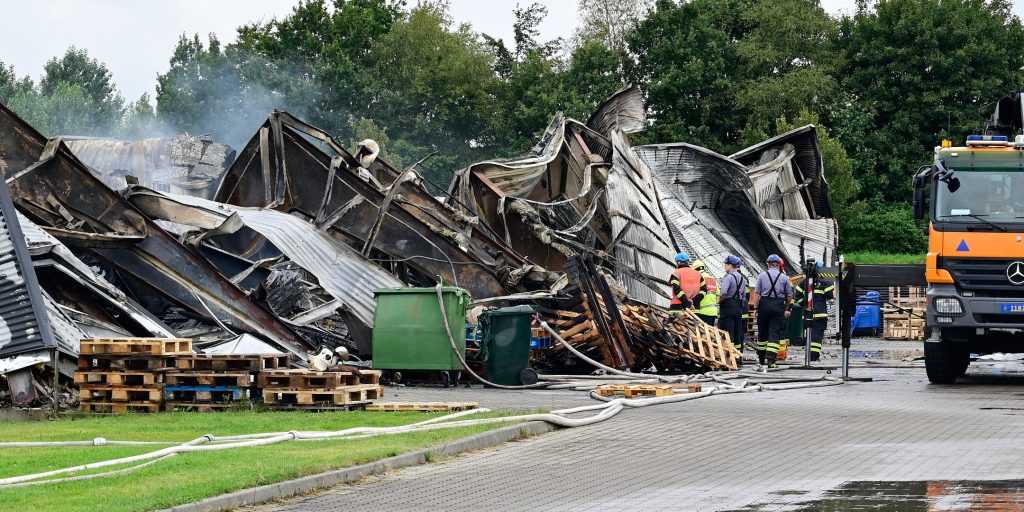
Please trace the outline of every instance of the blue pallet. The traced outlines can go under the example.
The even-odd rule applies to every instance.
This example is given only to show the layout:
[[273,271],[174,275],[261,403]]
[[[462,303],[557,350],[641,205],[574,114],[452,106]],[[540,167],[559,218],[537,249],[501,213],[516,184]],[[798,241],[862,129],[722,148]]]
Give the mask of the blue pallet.
[[530,346],[531,350],[537,350],[546,349],[550,348],[554,346],[554,342],[553,338],[549,337],[535,337],[531,339]]
[[243,398],[243,392],[247,390],[247,388],[232,386],[165,386],[164,390],[166,395],[177,391],[206,392],[232,392],[232,399],[239,400]]

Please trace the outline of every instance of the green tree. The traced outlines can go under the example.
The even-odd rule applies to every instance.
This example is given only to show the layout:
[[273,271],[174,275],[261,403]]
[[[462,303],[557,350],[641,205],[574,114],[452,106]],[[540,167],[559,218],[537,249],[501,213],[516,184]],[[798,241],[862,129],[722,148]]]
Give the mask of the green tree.
[[638,59],[631,70],[631,79],[645,90],[653,124],[646,136],[647,141],[689,141],[726,153],[738,147],[739,135],[744,123],[735,106],[739,78],[737,41],[741,40],[749,30],[743,13],[751,7],[748,0],[698,0],[682,3],[666,0],[658,0],[653,10],[627,38],[630,51]]
[[832,74],[835,64],[833,47],[838,25],[820,6],[818,0],[773,0],[756,2],[743,12],[743,23],[751,28],[737,43],[740,72],[736,101],[737,110],[745,117],[743,144],[752,144],[764,139],[778,118],[800,116],[802,111],[819,112],[832,102],[838,88]]
[[567,69],[562,73],[566,98],[563,108],[567,114],[584,121],[606,99],[626,85],[625,78],[621,72],[623,55],[600,40],[592,39],[584,41],[575,48],[570,57]]
[[[484,156],[496,142],[488,136],[488,121],[494,111],[492,57],[467,24],[455,28],[443,6],[425,3],[418,6],[393,25],[390,31],[374,43],[372,50],[376,65],[368,71],[376,75],[380,82],[376,91],[373,111],[368,116],[387,129],[393,141],[403,141],[408,148],[402,158],[408,162],[416,161],[435,149],[441,153],[431,160],[431,168],[448,172]],[[445,181],[449,176],[433,176],[434,181]]]
[[577,38],[581,41],[591,41],[596,40],[602,42],[604,46],[619,54],[626,54],[628,50],[628,43],[627,39],[630,33],[654,5],[654,0],[578,0],[577,8],[580,19],[580,26],[577,32]]
[[911,207],[904,203],[895,203],[873,200],[856,202],[840,215],[840,241],[843,251],[872,251],[886,253],[923,254],[927,248],[927,238],[920,224],[913,219]]
[[133,139],[170,135],[168,130],[158,118],[148,92],[142,94],[138,100],[127,106],[119,136],[126,138]]
[[842,19],[839,42],[842,53],[842,66],[836,76],[841,77],[843,87],[858,104],[852,108],[854,117],[871,120],[866,130],[855,130],[851,133],[864,141],[848,140],[844,131],[837,131],[847,148],[858,143],[868,147],[874,160],[870,165],[855,165],[866,196],[876,195],[888,201],[909,202],[912,174],[917,167],[931,161],[933,147],[944,137],[963,140],[964,136],[983,127],[994,100],[1019,86],[1024,65],[1024,29],[1019,18],[1013,14],[1011,2],[1004,0],[966,0],[954,2],[935,0],[881,0],[872,9],[862,8],[855,16]]
[[6,65],[0,60],[0,102],[9,103],[16,94],[33,90],[34,88],[34,83],[27,75],[19,79],[16,74],[13,66]]
[[[83,125],[80,120],[72,118],[78,113],[69,113],[70,119],[57,123],[66,127],[81,127],[83,134],[111,135],[118,128],[124,111],[124,101],[113,82],[112,75],[106,65],[89,56],[87,51],[71,46],[61,58],[53,57],[44,65],[44,74],[39,84],[39,93],[50,98],[53,105],[66,105],[75,110],[68,102],[75,101],[80,93],[84,94],[93,113],[93,123]],[[55,119],[60,117],[60,112],[52,112]],[[69,84],[74,87],[63,87],[62,84]]]
[[364,118],[371,119],[379,102],[378,93],[382,85],[373,72],[376,66],[373,44],[390,31],[392,26],[405,15],[403,1],[379,0],[335,0],[328,5],[324,0],[304,0],[294,7],[292,13],[282,19],[240,27],[236,49],[260,57],[281,71],[261,76],[264,70],[255,65],[246,71],[247,78],[261,82],[287,96],[292,104],[302,106],[311,121],[343,138],[352,136],[353,124]]

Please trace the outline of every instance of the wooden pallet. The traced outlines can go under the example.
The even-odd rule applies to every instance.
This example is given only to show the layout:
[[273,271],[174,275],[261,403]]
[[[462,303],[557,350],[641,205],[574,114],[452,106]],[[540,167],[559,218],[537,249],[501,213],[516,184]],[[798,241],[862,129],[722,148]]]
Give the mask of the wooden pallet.
[[159,403],[162,399],[162,391],[161,387],[133,387],[80,385],[80,401],[85,402],[142,402]]
[[665,384],[672,387],[676,392],[680,392],[683,390],[690,393],[694,393],[701,392],[703,388],[702,383],[672,383],[670,384]]
[[289,355],[247,354],[196,354],[189,356],[179,356],[175,358],[175,368],[182,370],[205,371],[222,371],[226,372],[239,371],[249,371],[256,372],[268,369],[279,369],[288,367],[290,360]]
[[332,390],[298,390],[263,388],[263,402],[270,407],[281,405],[342,405],[357,402],[363,402],[380,399],[383,395],[383,388],[378,385],[358,385]]
[[165,383],[169,386],[225,386],[248,387],[253,385],[253,380],[251,372],[226,372],[222,373],[206,372],[170,371],[164,374]]
[[889,340],[915,340],[920,341],[925,339],[925,326],[923,320],[900,318],[902,319],[886,318],[884,322],[883,338]]
[[161,411],[161,404],[148,402],[126,402],[114,403],[92,402],[80,402],[80,411],[96,414],[125,414],[131,412],[147,412],[154,413]]
[[454,412],[475,409],[479,407],[479,403],[475,402],[378,402],[367,405],[366,410],[370,411],[387,412]]
[[329,405],[325,404],[303,405],[297,404],[265,404],[267,408],[276,411],[300,411],[319,412],[342,411],[365,410],[372,403],[366,400],[362,402],[354,402],[350,403]]
[[107,371],[87,371],[76,371],[74,375],[74,383],[81,385],[137,386],[150,386],[161,382],[163,374],[159,372],[151,372],[137,371],[133,372]]
[[141,372],[161,370],[175,367],[175,356],[142,356],[132,355],[128,356],[118,355],[80,355],[78,361],[78,369],[82,371],[97,372]]
[[381,371],[377,370],[360,370],[323,372],[301,369],[287,369],[283,370],[266,370],[259,373],[257,379],[258,386],[262,388],[305,390],[330,390],[357,385],[376,385],[380,383]]
[[666,396],[670,396],[674,394],[674,389],[672,385],[666,384],[610,384],[597,387],[596,391],[598,395],[608,397],[615,396],[619,396],[627,398],[645,398]]
[[166,401],[182,403],[223,403],[236,402],[249,399],[249,389],[245,387],[229,386],[165,386],[163,395]]
[[196,412],[204,413],[225,411],[230,410],[251,410],[253,406],[252,402],[246,401],[242,401],[226,403],[204,403],[188,402],[166,401],[164,408],[167,411]]
[[188,339],[168,338],[93,338],[80,340],[79,355],[108,354],[135,355],[167,355],[192,354],[192,341]]

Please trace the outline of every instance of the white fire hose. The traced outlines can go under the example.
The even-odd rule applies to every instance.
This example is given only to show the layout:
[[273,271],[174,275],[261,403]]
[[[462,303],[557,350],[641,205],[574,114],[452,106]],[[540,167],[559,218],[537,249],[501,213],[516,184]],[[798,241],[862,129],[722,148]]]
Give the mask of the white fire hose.
[[[336,431],[298,431],[245,434],[220,437],[208,434],[184,443],[168,441],[119,441],[100,438],[87,441],[25,442],[0,442],[0,448],[72,446],[139,445],[137,446],[168,444],[172,446],[141,454],[31,474],[0,479],[0,489],[96,478],[135,471],[182,453],[218,451],[246,447],[265,446],[289,441],[348,440],[387,435],[513,422],[543,421],[560,427],[569,428],[592,425],[613,418],[625,408],[634,408],[688,401],[715,395],[813,388],[843,384],[842,380],[826,374],[819,378],[794,378],[780,376],[776,379],[797,383],[752,384],[747,380],[732,383],[731,378],[744,377],[771,379],[775,377],[760,373],[736,372],[721,374],[712,373],[681,376],[661,376],[621,371],[602,364],[577,351],[544,321],[541,325],[560,343],[582,360],[614,375],[608,376],[542,376],[543,382],[525,386],[500,386],[486,381],[470,369],[454,341],[443,305],[443,297],[439,285],[437,291],[444,326],[453,349],[468,372],[485,384],[507,389],[530,389],[555,386],[593,389],[601,380],[681,383],[692,382],[715,382],[718,386],[706,391],[640,399],[611,398],[598,395],[591,390],[590,396],[602,403],[541,413],[474,419],[457,419],[468,415],[490,411],[486,408],[463,411],[407,425],[392,427],[357,427]],[[101,473],[73,476],[62,476],[127,464],[135,465]],[[587,417],[569,417],[573,414],[593,412]]]

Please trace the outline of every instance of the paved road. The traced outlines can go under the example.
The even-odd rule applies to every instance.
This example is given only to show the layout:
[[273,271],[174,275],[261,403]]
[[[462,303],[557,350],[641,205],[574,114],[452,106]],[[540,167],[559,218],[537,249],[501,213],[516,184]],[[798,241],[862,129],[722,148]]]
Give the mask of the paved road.
[[[257,508],[263,511],[385,510],[389,511],[574,510],[867,510],[888,495],[903,505],[885,510],[969,510],[980,504],[1002,503],[1000,510],[1024,510],[1024,464],[1024,376],[1007,376],[1007,364],[971,369],[971,376],[958,386],[928,386],[923,369],[857,369],[854,375],[870,375],[876,381],[809,390],[719,396],[690,402],[628,411],[608,422],[589,427],[566,430],[333,489],[318,495]],[[579,404],[582,399],[567,392],[534,392],[528,395],[495,391],[401,389],[402,399],[479,399],[484,405],[507,406],[521,404],[523,396],[543,407]]]

